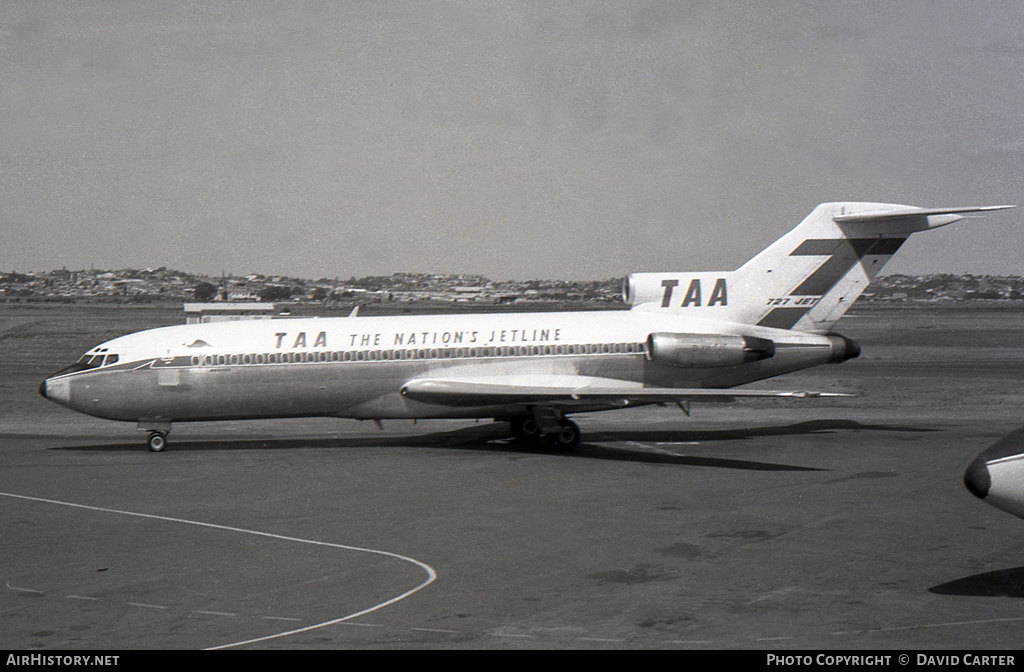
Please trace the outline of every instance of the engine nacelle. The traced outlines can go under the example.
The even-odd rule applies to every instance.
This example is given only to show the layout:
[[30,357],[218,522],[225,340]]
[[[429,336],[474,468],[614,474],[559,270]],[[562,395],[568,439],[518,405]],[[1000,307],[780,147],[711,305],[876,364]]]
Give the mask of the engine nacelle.
[[830,343],[832,355],[829,362],[836,363],[840,363],[850,359],[859,357],[861,353],[861,346],[855,340],[836,334],[831,333],[826,335]]
[[632,306],[647,303],[662,303],[665,293],[665,289],[662,282],[666,280],[678,279],[679,273],[634,273],[627,276],[623,283],[623,300],[626,305]]
[[707,368],[739,365],[769,358],[775,355],[775,345],[773,341],[757,337],[719,334],[651,333],[647,340],[647,358],[654,363],[684,368]]

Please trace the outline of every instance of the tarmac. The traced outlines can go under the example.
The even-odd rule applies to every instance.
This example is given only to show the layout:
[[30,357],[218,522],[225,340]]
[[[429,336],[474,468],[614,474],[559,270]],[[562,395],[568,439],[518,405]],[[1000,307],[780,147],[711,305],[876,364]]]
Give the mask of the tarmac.
[[407,648],[558,649],[1014,649],[1024,640],[1024,522],[977,500],[962,486],[963,471],[976,454],[1023,422],[1024,356],[1019,350],[1020,313],[916,313],[847,315],[836,330],[862,342],[862,358],[768,381],[762,387],[854,392],[853,398],[694,404],[691,418],[674,407],[654,407],[576,416],[585,436],[572,454],[551,454],[510,440],[506,425],[483,421],[385,421],[384,429],[349,419],[175,424],[165,453],[149,453],[134,426],[88,418],[48,403],[34,391],[42,377],[68,362],[11,363],[0,419],[0,627],[4,648],[16,650]]

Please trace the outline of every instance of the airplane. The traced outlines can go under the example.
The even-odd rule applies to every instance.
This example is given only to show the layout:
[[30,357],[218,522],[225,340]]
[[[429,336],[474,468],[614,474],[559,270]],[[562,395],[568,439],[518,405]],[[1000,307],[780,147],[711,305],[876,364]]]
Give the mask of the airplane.
[[821,203],[798,225],[735,271],[630,274],[623,285],[627,310],[544,313],[510,313],[254,320],[178,325],[137,332],[102,343],[40,383],[40,394],[53,402],[95,417],[132,422],[148,434],[148,449],[163,452],[173,422],[300,417],[336,417],[374,420],[381,428],[383,419],[488,418],[508,423],[517,440],[541,442],[553,450],[572,450],[581,440],[581,431],[570,415],[644,405],[676,403],[688,414],[692,402],[774,397],[797,398],[845,395],[838,393],[744,389],[736,386],[823,364],[840,362],[859,356],[861,346],[831,329],[910,234],[951,224],[970,214],[1014,207],[998,206],[926,209],[906,205],[862,202]]
[[1024,519],[1024,428],[1020,428],[1003,437],[976,457],[967,468],[964,475],[964,482],[968,490],[978,498],[993,506]]

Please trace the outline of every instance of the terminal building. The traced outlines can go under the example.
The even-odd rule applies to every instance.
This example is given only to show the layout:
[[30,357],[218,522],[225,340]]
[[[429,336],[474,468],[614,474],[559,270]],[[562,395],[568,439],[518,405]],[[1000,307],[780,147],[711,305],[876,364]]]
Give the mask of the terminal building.
[[214,302],[212,303],[184,303],[184,311],[186,315],[186,323],[191,324],[258,319],[272,319],[277,313],[275,303],[246,303]]

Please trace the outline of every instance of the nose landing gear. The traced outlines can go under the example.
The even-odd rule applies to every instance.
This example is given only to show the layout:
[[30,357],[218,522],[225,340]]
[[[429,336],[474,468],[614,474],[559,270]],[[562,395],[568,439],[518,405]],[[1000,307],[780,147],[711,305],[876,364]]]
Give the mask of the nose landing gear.
[[142,419],[138,421],[137,429],[148,432],[147,448],[152,452],[163,452],[167,446],[167,436],[171,429],[171,422],[166,420],[148,419]]
[[150,431],[147,443],[148,449],[152,452],[160,452],[164,451],[167,445],[166,432],[156,431]]

